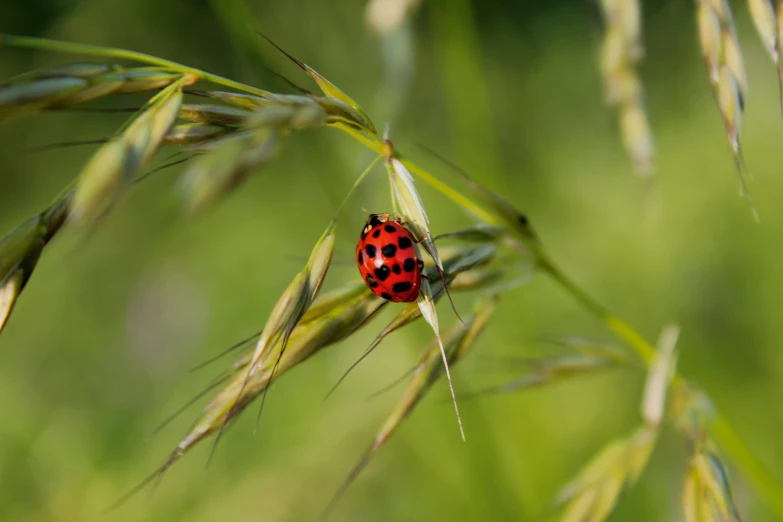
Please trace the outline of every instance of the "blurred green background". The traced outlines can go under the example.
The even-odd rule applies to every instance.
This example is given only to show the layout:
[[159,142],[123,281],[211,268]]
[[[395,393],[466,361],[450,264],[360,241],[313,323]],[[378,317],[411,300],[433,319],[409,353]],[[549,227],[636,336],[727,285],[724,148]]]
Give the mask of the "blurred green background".
[[[699,51],[692,3],[673,0],[644,2],[646,56],[641,68],[657,143],[658,172],[651,183],[636,178],[622,148],[613,111],[605,108],[597,62],[602,33],[596,6],[584,1],[426,1],[401,32],[383,42],[366,25],[364,0],[247,1],[257,27],[353,96],[381,126],[389,120],[394,141],[451,185],[464,190],[457,176],[418,151],[413,143],[424,143],[459,163],[488,186],[504,193],[528,214],[556,261],[596,298],[652,339],[671,320],[681,324],[680,369],[707,390],[755,454],[783,481],[783,339],[780,328],[783,293],[782,121],[774,70],[749,22],[744,1],[733,5],[751,82],[742,139],[762,224],[755,224],[737,189],[736,174]],[[188,375],[186,370],[259,328],[355,178],[372,156],[346,135],[329,129],[292,136],[280,157],[232,195],[199,216],[183,217],[174,184],[176,171],[165,171],[136,188],[111,217],[88,238],[65,231],[47,249],[0,342],[0,521],[313,520],[364,449],[399,395],[399,388],[369,401],[365,397],[409,368],[432,337],[425,324],[416,324],[394,335],[325,403],[321,398],[394,312],[390,309],[353,339],[325,352],[281,379],[270,393],[258,435],[252,436],[253,414],[244,416],[224,439],[210,468],[204,469],[210,443],[203,444],[171,470],[150,500],[143,493],[112,514],[100,511],[160,464],[188,427],[203,401],[154,437],[154,426],[204,386],[224,363]],[[421,521],[538,520],[560,487],[610,438],[627,435],[638,423],[642,374],[617,370],[515,395],[461,402],[468,443],[461,443],[444,383],[436,387],[343,498],[331,520],[370,521]],[[31,0],[0,3],[0,31],[128,48],[169,58],[272,90],[291,91],[269,68],[309,87],[309,79],[259,39],[256,54],[225,28],[226,11],[205,1]],[[90,146],[27,154],[24,149],[61,141],[110,136],[127,114],[45,113],[0,124],[0,230],[9,230],[45,207],[90,156]],[[457,395],[514,375],[489,359],[546,352],[536,338],[576,335],[611,340],[610,333],[549,280],[539,277],[507,296],[473,355],[455,371]],[[622,499],[610,521],[680,520],[679,491],[687,458],[685,442],[668,426],[639,484]],[[387,183],[378,171],[351,201],[339,224],[337,258],[326,287],[356,278],[351,253],[367,210],[389,210]],[[422,185],[435,234],[470,223],[460,209]],[[74,57],[2,49],[0,78]],[[776,520],[733,465],[736,500],[749,521]],[[441,325],[455,320],[452,311],[441,305]],[[471,296],[458,296],[458,308],[469,310]]]

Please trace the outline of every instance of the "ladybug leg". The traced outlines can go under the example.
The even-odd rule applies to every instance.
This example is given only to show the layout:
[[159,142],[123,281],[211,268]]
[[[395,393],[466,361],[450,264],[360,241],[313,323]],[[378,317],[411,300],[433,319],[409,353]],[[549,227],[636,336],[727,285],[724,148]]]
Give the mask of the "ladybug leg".
[[417,266],[418,270],[421,275],[422,278],[430,282],[433,280],[428,276],[423,273],[424,263],[421,259],[417,259]]

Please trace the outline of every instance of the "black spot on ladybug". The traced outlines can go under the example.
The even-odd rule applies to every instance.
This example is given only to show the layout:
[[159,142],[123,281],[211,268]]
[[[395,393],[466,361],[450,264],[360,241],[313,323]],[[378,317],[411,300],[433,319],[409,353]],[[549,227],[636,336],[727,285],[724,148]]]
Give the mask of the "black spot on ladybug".
[[396,283],[392,286],[392,290],[397,293],[409,291],[412,287],[412,286],[410,282],[398,282],[400,283]]
[[376,256],[377,250],[376,252],[376,247],[373,245],[366,245],[365,250],[366,255],[370,258],[374,258]]
[[365,279],[368,285],[372,288],[379,286],[379,283],[372,277],[373,276],[368,274]]
[[395,274],[401,274],[401,269],[400,265],[395,263],[392,268],[392,272]]
[[387,224],[384,227],[384,229],[388,232],[392,233],[396,232],[396,228],[393,225]]
[[382,231],[378,228],[376,228],[372,235],[374,237],[372,238],[377,238],[380,236],[381,232]]
[[397,249],[396,245],[391,244],[389,244],[382,247],[381,251],[384,257],[391,257],[395,256]]
[[386,280],[389,276],[390,275],[390,271],[388,267],[386,265],[382,265],[382,266],[374,270],[374,273],[378,280],[382,282]]
[[363,252],[360,250],[357,257],[358,264],[361,265],[363,264]]
[[385,292],[384,291],[381,295],[382,298],[388,300],[392,300],[392,296],[389,294]]
[[398,242],[399,248],[404,250],[411,247],[412,246],[412,242],[410,238],[404,236],[400,238]]
[[414,259],[413,258],[409,258],[404,261],[403,265],[403,269],[407,272],[412,272],[415,270],[416,264]]

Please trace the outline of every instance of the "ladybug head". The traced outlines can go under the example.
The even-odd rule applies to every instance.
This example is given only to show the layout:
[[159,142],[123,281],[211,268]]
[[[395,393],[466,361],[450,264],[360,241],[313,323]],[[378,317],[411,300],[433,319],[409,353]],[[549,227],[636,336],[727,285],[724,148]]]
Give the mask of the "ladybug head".
[[380,213],[378,214],[371,214],[364,228],[363,233],[367,233],[372,228],[389,221],[391,217],[389,213]]

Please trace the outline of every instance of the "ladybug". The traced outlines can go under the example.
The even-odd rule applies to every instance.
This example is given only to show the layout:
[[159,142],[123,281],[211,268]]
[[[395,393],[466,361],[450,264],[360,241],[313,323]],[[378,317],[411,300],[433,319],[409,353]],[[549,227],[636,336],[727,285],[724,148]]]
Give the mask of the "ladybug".
[[412,235],[403,225],[400,218],[392,219],[389,213],[371,214],[363,229],[356,250],[356,257],[359,270],[365,282],[376,295],[393,302],[412,302],[416,300],[420,291],[423,261],[417,258],[414,246],[415,241]]

